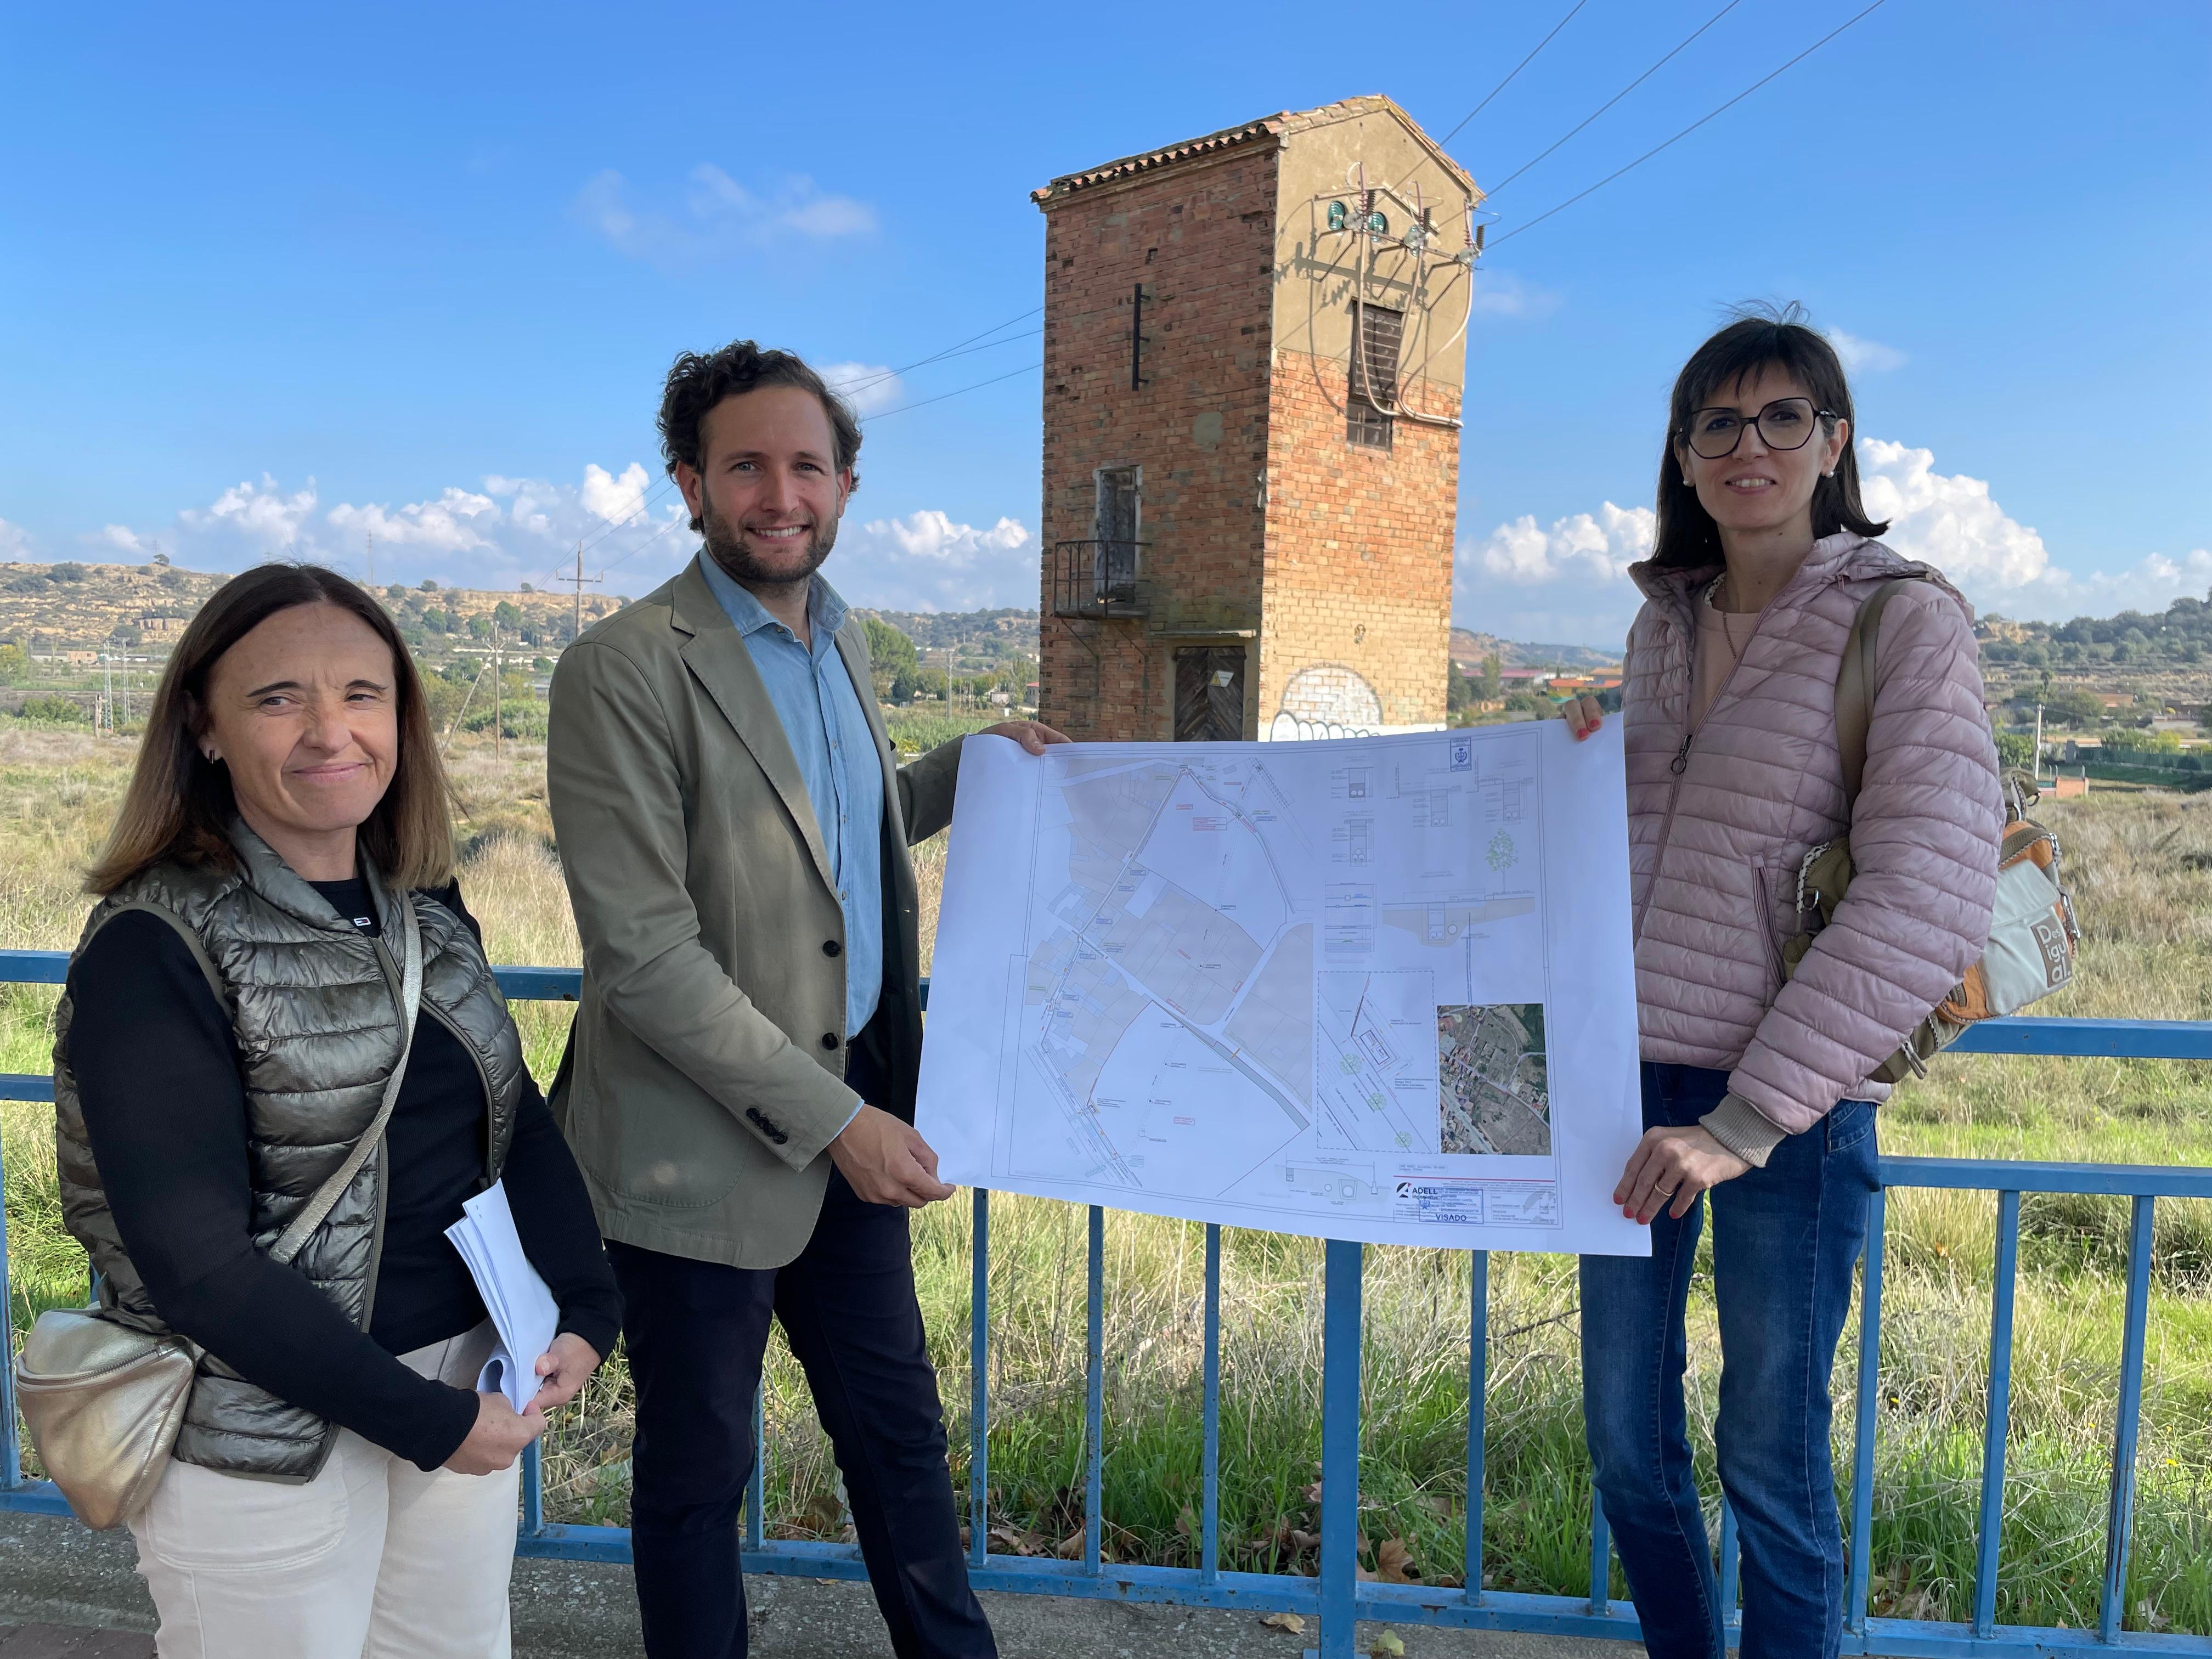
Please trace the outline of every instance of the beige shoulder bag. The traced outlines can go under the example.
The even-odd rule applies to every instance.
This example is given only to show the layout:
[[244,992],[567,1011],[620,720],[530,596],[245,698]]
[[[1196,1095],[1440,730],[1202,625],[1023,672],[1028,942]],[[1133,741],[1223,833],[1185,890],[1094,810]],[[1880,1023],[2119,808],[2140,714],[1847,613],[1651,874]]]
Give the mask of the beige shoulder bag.
[[[190,1399],[201,1349],[179,1334],[155,1335],[119,1321],[98,1304],[82,1310],[52,1310],[40,1315],[15,1361],[15,1383],[21,1412],[46,1469],[82,1522],[95,1530],[126,1523],[146,1505],[163,1475]],[[342,1165],[320,1187],[269,1251],[277,1262],[289,1265],[349,1185],[384,1133],[402,1086],[420,1000],[422,950],[412,897],[401,893],[398,905],[403,932],[401,1053],[386,1085],[378,1114]]]
[[[1871,1077],[1886,1085],[1926,1074],[1926,1062],[1975,1021],[2011,1014],[2070,982],[2080,936],[2070,892],[2063,884],[2059,842],[2054,833],[2027,815],[2039,796],[2034,775],[2012,769],[2002,776],[2005,813],[1991,932],[1984,954],[1949,996],[1912,1028],[1893,1054]],[[1867,759],[1880,620],[1886,604],[1915,576],[1895,578],[1863,601],[1850,629],[1837,681],[1836,723],[1847,809],[1855,807]],[[1785,973],[1793,975],[1847,892],[1855,872],[1848,835],[1811,848],[1800,863],[1796,894],[1798,915],[1813,925],[1785,942],[1782,951]]]

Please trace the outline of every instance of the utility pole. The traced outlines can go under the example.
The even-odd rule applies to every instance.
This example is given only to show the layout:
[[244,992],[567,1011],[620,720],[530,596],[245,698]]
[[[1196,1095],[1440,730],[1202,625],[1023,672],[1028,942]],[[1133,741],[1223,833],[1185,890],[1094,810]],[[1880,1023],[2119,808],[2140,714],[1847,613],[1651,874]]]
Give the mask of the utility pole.
[[2036,787],[2039,789],[2043,742],[2044,705],[2039,701],[2037,706],[2033,763],[2032,769]]
[[112,734],[115,729],[112,685],[112,652],[104,650],[102,653],[103,678],[102,717],[100,726]]
[[501,672],[499,624],[495,620],[491,632],[491,654],[495,714],[494,722],[495,761],[503,762],[503,718],[501,701]]
[[577,545],[574,574],[569,580],[574,585],[574,618],[571,641],[581,633],[581,605],[582,588],[587,582],[597,584],[604,580],[604,575],[587,578],[583,575],[582,544],[580,540]]

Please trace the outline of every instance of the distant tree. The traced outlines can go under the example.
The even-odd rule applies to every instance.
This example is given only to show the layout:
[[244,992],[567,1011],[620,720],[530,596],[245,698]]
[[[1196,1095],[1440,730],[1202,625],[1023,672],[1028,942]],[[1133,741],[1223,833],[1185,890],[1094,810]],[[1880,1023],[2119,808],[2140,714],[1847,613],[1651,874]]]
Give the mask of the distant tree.
[[542,674],[550,672],[555,665],[550,659],[540,655],[532,658],[532,672]]
[[31,677],[33,665],[28,653],[21,644],[11,643],[0,646],[0,684],[10,685],[20,684]]
[[1456,714],[1471,707],[1475,700],[1475,688],[1455,662],[1447,659],[1447,714]]
[[1503,696],[1502,662],[1498,653],[1490,653],[1483,659],[1480,693],[1484,701],[1497,701]]
[[87,579],[88,573],[85,565],[74,562],[65,562],[51,566],[49,574],[52,580],[62,583],[81,583]]
[[536,591],[532,583],[521,581],[519,585],[519,591],[525,593],[530,593]]
[[419,584],[420,590],[424,592],[436,592],[440,591],[439,584],[434,579],[424,578]]
[[402,584],[394,583],[387,586],[385,591],[385,597],[388,599],[397,602],[407,598],[408,591]]
[[156,553],[154,556],[152,562],[155,565],[161,567],[168,567],[171,562],[170,556],[165,553]]
[[492,628],[492,619],[481,612],[467,618],[466,629],[471,637],[479,640],[484,640],[489,637]]
[[492,618],[501,629],[513,632],[520,630],[523,624],[523,613],[512,601],[501,600],[495,607]]
[[2043,702],[2046,724],[2084,727],[2094,726],[2101,722],[2105,711],[2101,699],[2087,690],[2069,689],[2051,691]]
[[2031,769],[2034,763],[2034,739],[2031,734],[2006,732],[1996,734],[1996,744],[2001,765],[2007,768]]

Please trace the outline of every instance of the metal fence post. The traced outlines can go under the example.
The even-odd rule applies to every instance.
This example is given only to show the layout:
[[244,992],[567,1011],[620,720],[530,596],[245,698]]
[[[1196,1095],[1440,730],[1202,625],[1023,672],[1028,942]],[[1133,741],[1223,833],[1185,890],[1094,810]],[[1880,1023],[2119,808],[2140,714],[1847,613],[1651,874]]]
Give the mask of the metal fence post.
[[1085,1416],[1087,1453],[1084,1561],[1086,1570],[1096,1575],[1101,1569],[1103,1553],[1103,1341],[1104,1210],[1093,1205],[1088,1210],[1088,1263],[1087,1379]]
[[[0,1419],[4,1419],[4,1427],[0,1427],[0,1490],[13,1491],[21,1485],[21,1449],[14,1372],[15,1347],[12,1293],[4,1202],[0,1204],[0,1321],[4,1321],[5,1350],[0,1356],[6,1362],[0,1364]],[[4,1168],[0,1168],[0,1187],[4,1187]]]
[[2124,1617],[2140,1413],[2145,1360],[2147,1312],[2154,1242],[2154,1197],[2139,1196],[2133,1200],[2129,1261],[2129,1275],[2109,1510],[2106,1559],[2100,1597],[2100,1637],[2107,1643],[2116,1640]]
[[1325,1248],[1319,1644],[1316,1659],[1352,1659],[1354,1656],[1358,1559],[1360,1541],[1358,1513],[1360,1435],[1363,1246],[1356,1242],[1329,1240]]
[[1978,1638],[1993,1634],[2002,1519],[2012,1360],[2013,1316],[2016,1275],[2021,1194],[2014,1189],[1999,1193],[1993,1285],[1988,1402],[1986,1412],[1972,1630]]
[[984,1565],[988,1552],[988,1377],[989,1194],[980,1186],[973,1191],[973,1219],[971,1242],[970,1522],[969,1556],[972,1565]]
[[1221,1255],[1221,1236],[1218,1224],[1207,1224],[1205,1231],[1205,1268],[1202,1415],[1202,1480],[1200,1583],[1210,1586],[1217,1581],[1218,1564],[1218,1497]]
[[521,1469],[521,1533],[525,1537],[541,1534],[544,1528],[542,1443],[534,1441],[524,1451]]
[[1855,1413],[1855,1436],[1845,1628],[1856,1635],[1864,1633],[1869,1590],[1872,1517],[1872,1492],[1879,1405],[1880,1328],[1886,1210],[1885,1194],[1878,1187],[1868,1198],[1869,1214],[1862,1287],[1859,1361]]
[[1470,1322],[1468,1423],[1466,1529],[1463,1565],[1465,1598],[1469,1606],[1480,1606],[1483,1601],[1482,1559],[1484,1508],[1489,1273],[1489,1253],[1486,1250],[1470,1251]]
[[1591,1501],[1589,1609],[1594,1614],[1607,1615],[1610,1607],[1609,1583],[1610,1547],[1609,1526],[1602,1507],[1602,1499],[1594,1483]]

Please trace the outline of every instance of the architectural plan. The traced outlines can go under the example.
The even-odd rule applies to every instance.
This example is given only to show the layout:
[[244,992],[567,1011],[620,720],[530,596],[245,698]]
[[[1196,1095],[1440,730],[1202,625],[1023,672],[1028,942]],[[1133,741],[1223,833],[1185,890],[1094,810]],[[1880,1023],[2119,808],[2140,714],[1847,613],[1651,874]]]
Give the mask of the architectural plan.
[[947,1181],[1255,1228],[1383,1243],[1644,1255],[1649,1237],[1607,1200],[1640,1130],[1621,746],[1617,722],[1580,746],[1554,721],[1304,744],[1068,744],[1032,757],[1006,739],[976,737],[965,744],[932,976],[918,1117]]

